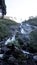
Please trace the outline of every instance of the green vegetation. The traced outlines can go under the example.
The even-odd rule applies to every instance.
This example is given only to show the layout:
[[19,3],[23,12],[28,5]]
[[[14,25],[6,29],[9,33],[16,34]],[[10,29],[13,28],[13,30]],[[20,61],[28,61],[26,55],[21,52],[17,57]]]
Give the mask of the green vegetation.
[[37,17],[30,19],[27,21],[32,25],[33,25],[37,26]]
[[37,17],[32,17],[34,18],[30,18],[27,20],[23,21],[23,25],[24,24],[28,23],[29,25],[36,26],[36,28],[33,29],[32,27],[32,30],[29,35],[30,38],[29,39],[28,50],[30,50],[32,52],[37,52],[37,21]]
[[30,42],[29,46],[35,51],[37,51],[37,29],[33,31],[30,33]]
[[23,21],[23,23],[29,23],[29,24],[37,26],[37,17],[33,18],[35,17],[31,18],[27,20]]
[[8,19],[0,19],[0,40],[4,39],[4,38],[9,36],[10,34],[10,26],[12,25],[16,25],[16,22]]
[[4,24],[8,26],[12,25],[15,24],[13,25],[18,24],[16,22],[9,19],[0,19],[0,23]]
[[[14,48],[16,50],[13,55],[19,62],[21,61],[22,63],[22,60],[26,60],[28,58],[27,55],[22,53],[21,50],[21,46],[19,42],[17,41],[19,40],[14,40],[16,41],[12,41],[7,44],[7,46],[8,48],[13,50]],[[16,55],[17,53],[17,57]]]
[[16,47],[20,48],[20,46],[18,42],[18,40],[14,40],[16,41],[12,41],[6,45],[8,46],[12,46],[13,43]]

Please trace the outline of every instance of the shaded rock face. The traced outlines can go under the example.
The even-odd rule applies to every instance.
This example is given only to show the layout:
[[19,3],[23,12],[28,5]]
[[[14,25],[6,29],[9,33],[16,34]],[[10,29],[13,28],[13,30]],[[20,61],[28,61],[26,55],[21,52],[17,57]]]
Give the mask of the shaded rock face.
[[[26,51],[24,54],[21,50],[23,49],[20,48],[19,50],[18,46],[16,49],[16,45],[11,44],[13,45],[11,46],[2,47],[2,51],[4,51],[4,53],[2,54],[0,54],[1,55],[1,59],[0,57],[2,65],[4,64],[5,65],[6,62],[6,65],[11,65],[9,64],[13,65],[11,64],[16,65],[34,65],[32,64],[36,65],[35,61],[34,63],[33,55],[29,54],[28,52],[28,55]],[[1,64],[0,63],[0,65],[1,65]]]
[[[27,56],[24,55],[26,54],[22,55],[23,54],[20,49],[20,51],[17,51],[19,50],[15,48],[14,51],[11,49],[11,47],[8,47],[8,50],[10,48],[10,50],[4,51],[6,52],[2,55],[1,53],[1,59],[0,57],[2,65],[4,64],[5,65],[5,63],[8,65],[12,64],[10,65],[14,64],[12,65],[25,65],[23,64],[28,65],[32,65],[32,64],[36,65],[32,57],[33,56],[27,55],[29,56],[25,55]],[[23,56],[24,56],[24,57],[23,58]],[[0,63],[0,65],[1,65],[1,64]]]
[[[0,51],[1,50],[1,52],[0,52],[0,59],[1,59],[2,64],[5,64],[6,63],[6,64],[13,64],[13,65],[17,65],[20,64],[20,61],[22,61],[22,59],[24,59],[24,57],[23,57],[23,53],[21,52],[21,48],[19,49],[18,47],[16,48],[16,45],[14,45],[15,43],[10,46],[10,45],[7,45],[6,46],[4,45],[4,47],[1,47]],[[19,40],[20,42],[19,43],[21,45],[21,43],[23,44],[24,43]],[[19,61],[19,60],[21,60]],[[2,53],[1,53],[2,52]]]

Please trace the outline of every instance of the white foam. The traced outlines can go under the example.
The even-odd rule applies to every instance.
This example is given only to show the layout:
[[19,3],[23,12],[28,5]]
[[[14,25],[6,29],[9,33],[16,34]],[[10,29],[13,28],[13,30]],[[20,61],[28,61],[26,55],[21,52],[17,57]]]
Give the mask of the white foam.
[[0,54],[0,58],[4,57],[3,56],[3,54]]
[[5,46],[6,45],[11,41],[10,38],[5,42]]
[[9,42],[11,42],[15,41],[15,36],[14,34],[11,40],[10,37],[5,43],[6,46]]
[[29,52],[22,50],[21,51],[25,54],[31,54]]
[[24,34],[25,34],[25,32],[23,28],[21,28],[21,33]]
[[33,59],[36,60],[37,60],[37,55],[33,56]]

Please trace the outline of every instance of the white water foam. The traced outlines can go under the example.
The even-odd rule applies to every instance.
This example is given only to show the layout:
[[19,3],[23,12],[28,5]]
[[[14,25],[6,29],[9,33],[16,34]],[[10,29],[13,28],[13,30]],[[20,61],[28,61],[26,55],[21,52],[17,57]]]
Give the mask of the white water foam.
[[29,52],[22,50],[21,51],[25,54],[31,54]]
[[0,58],[4,57],[3,56],[3,54],[0,54]]
[[9,42],[11,42],[15,41],[15,35],[12,35],[14,36],[10,39],[11,38],[7,39],[7,41],[5,43],[6,46]]

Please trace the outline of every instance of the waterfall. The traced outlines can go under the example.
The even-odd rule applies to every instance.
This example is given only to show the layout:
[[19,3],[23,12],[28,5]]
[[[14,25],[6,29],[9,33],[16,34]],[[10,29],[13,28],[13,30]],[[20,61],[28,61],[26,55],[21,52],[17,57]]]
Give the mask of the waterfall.
[[23,28],[22,24],[21,22],[20,29],[21,33],[24,34],[25,34],[25,32]]
[[15,36],[14,34],[11,40],[11,41],[15,41]]
[[28,37],[30,32],[32,31],[32,26],[31,25],[27,23],[23,25],[21,22],[20,29],[21,33],[26,35]]
[[10,39],[11,38],[7,39],[7,41],[5,43],[6,46],[9,42],[11,42],[15,41],[15,35],[12,35],[14,36]]
[[31,54],[29,52],[22,50],[21,51],[25,54]]
[[0,58],[4,57],[3,56],[3,54],[0,54]]
[[21,28],[21,32],[22,34],[26,34],[26,33],[23,28]]

